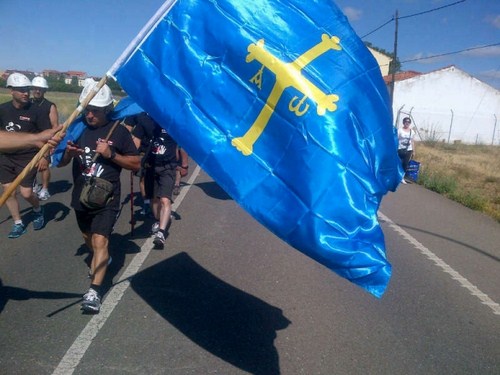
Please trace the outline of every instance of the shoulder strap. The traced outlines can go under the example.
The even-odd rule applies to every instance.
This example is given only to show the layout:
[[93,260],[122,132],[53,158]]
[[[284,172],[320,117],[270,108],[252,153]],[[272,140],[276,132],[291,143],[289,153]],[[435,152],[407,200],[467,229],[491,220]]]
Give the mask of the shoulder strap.
[[[108,141],[115,129],[120,122],[120,120],[116,120],[115,122],[109,131],[105,139],[106,143]],[[100,156],[100,153],[97,153],[97,151],[92,160],[92,162],[95,162],[98,157]]]

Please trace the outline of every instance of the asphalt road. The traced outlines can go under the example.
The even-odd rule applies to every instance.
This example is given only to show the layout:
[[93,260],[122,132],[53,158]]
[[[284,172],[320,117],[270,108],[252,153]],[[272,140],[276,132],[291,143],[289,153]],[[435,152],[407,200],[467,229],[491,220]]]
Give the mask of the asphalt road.
[[[393,266],[393,277],[384,298],[378,300],[285,244],[252,219],[204,173],[191,165],[187,183],[175,203],[176,215],[164,250],[152,250],[148,231],[152,220],[138,217],[131,236],[130,203],[124,193],[125,204],[112,241],[113,262],[109,270],[109,289],[99,316],[83,315],[79,309],[80,297],[88,288],[86,252],[69,205],[71,181],[69,168],[54,170],[51,187],[53,195],[45,204],[48,223],[42,231],[34,232],[30,223],[26,235],[14,240],[6,238],[12,224],[6,207],[0,208],[0,374],[282,374],[500,374],[500,224],[416,185],[404,185],[384,199],[380,212],[389,258]],[[130,191],[129,172],[123,174],[124,191]],[[23,206],[24,218],[30,221],[30,211]]]

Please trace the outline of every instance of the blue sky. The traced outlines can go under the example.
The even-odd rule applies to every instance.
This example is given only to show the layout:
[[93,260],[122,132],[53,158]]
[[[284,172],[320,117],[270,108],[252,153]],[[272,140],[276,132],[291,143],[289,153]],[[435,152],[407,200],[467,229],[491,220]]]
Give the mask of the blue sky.
[[[72,70],[84,71],[91,75],[103,76],[141,28],[162,4],[164,0],[23,0],[0,0],[0,69],[23,69],[37,71],[51,69],[63,71]],[[500,45],[431,59],[426,59],[404,63],[407,61],[491,44],[500,43],[500,0],[468,0],[458,4],[418,16],[399,19],[398,54],[404,70],[427,72],[447,66],[454,65],[488,84],[500,89]],[[399,16],[403,17],[430,10],[454,3],[460,0],[337,0],[336,4],[344,11],[358,35],[363,36],[371,32],[390,20],[398,9]],[[393,52],[395,25],[393,21],[362,40],[371,42],[375,46]]]

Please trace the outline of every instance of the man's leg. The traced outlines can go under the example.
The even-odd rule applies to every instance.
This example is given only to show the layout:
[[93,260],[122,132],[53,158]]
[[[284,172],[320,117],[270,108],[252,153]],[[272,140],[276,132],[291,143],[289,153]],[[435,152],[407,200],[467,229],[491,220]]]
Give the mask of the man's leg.
[[163,249],[167,233],[167,228],[170,221],[171,211],[171,202],[169,198],[165,197],[155,198],[154,202],[159,215],[158,231],[157,231],[153,240],[153,243],[157,249]]
[[89,289],[83,297],[83,301],[81,305],[81,309],[86,312],[93,313],[99,313],[101,306],[101,301],[103,292],[101,287],[107,270],[109,258],[108,245],[108,237],[94,233],[90,235],[84,234],[84,239],[90,242],[91,250],[93,254],[91,264],[91,269],[92,281]]
[[42,171],[41,170],[42,187],[40,191],[38,193],[38,198],[41,200],[46,200],[51,197],[50,196],[48,189],[50,181],[51,173],[49,168],[46,169]]
[[161,230],[165,231],[170,220],[171,214],[171,203],[170,199],[166,197],[163,197],[159,199],[160,203],[160,230]]
[[25,187],[21,186],[20,189],[21,194],[25,200],[31,204],[33,208],[34,219],[33,220],[33,230],[39,230],[43,228],[45,224],[44,215],[43,210],[41,206],[37,195],[33,191],[31,187]]
[[[19,208],[19,203],[17,199],[17,190],[16,190],[6,199],[5,203],[14,221],[14,222],[19,221],[21,220]],[[4,191],[8,189],[11,184],[9,183],[5,183],[7,184],[3,184]]]
[[92,248],[93,252],[93,256],[91,264],[91,270],[93,277],[92,285],[101,286],[103,282],[106,272],[108,266],[109,256],[108,246],[109,242],[108,238],[100,234],[93,233],[91,239]]

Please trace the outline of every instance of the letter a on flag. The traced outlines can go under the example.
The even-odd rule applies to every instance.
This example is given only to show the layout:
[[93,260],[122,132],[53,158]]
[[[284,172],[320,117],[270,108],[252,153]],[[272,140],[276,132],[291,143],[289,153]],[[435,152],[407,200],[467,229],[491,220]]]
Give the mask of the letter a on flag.
[[396,188],[402,176],[396,145],[388,94],[376,61],[351,28],[342,12],[329,0],[178,0],[165,3],[108,72],[139,105],[161,124],[212,178],[259,222],[295,248],[378,297],[384,293],[391,275],[391,268],[386,258],[383,233],[377,219],[377,212],[383,195]]

